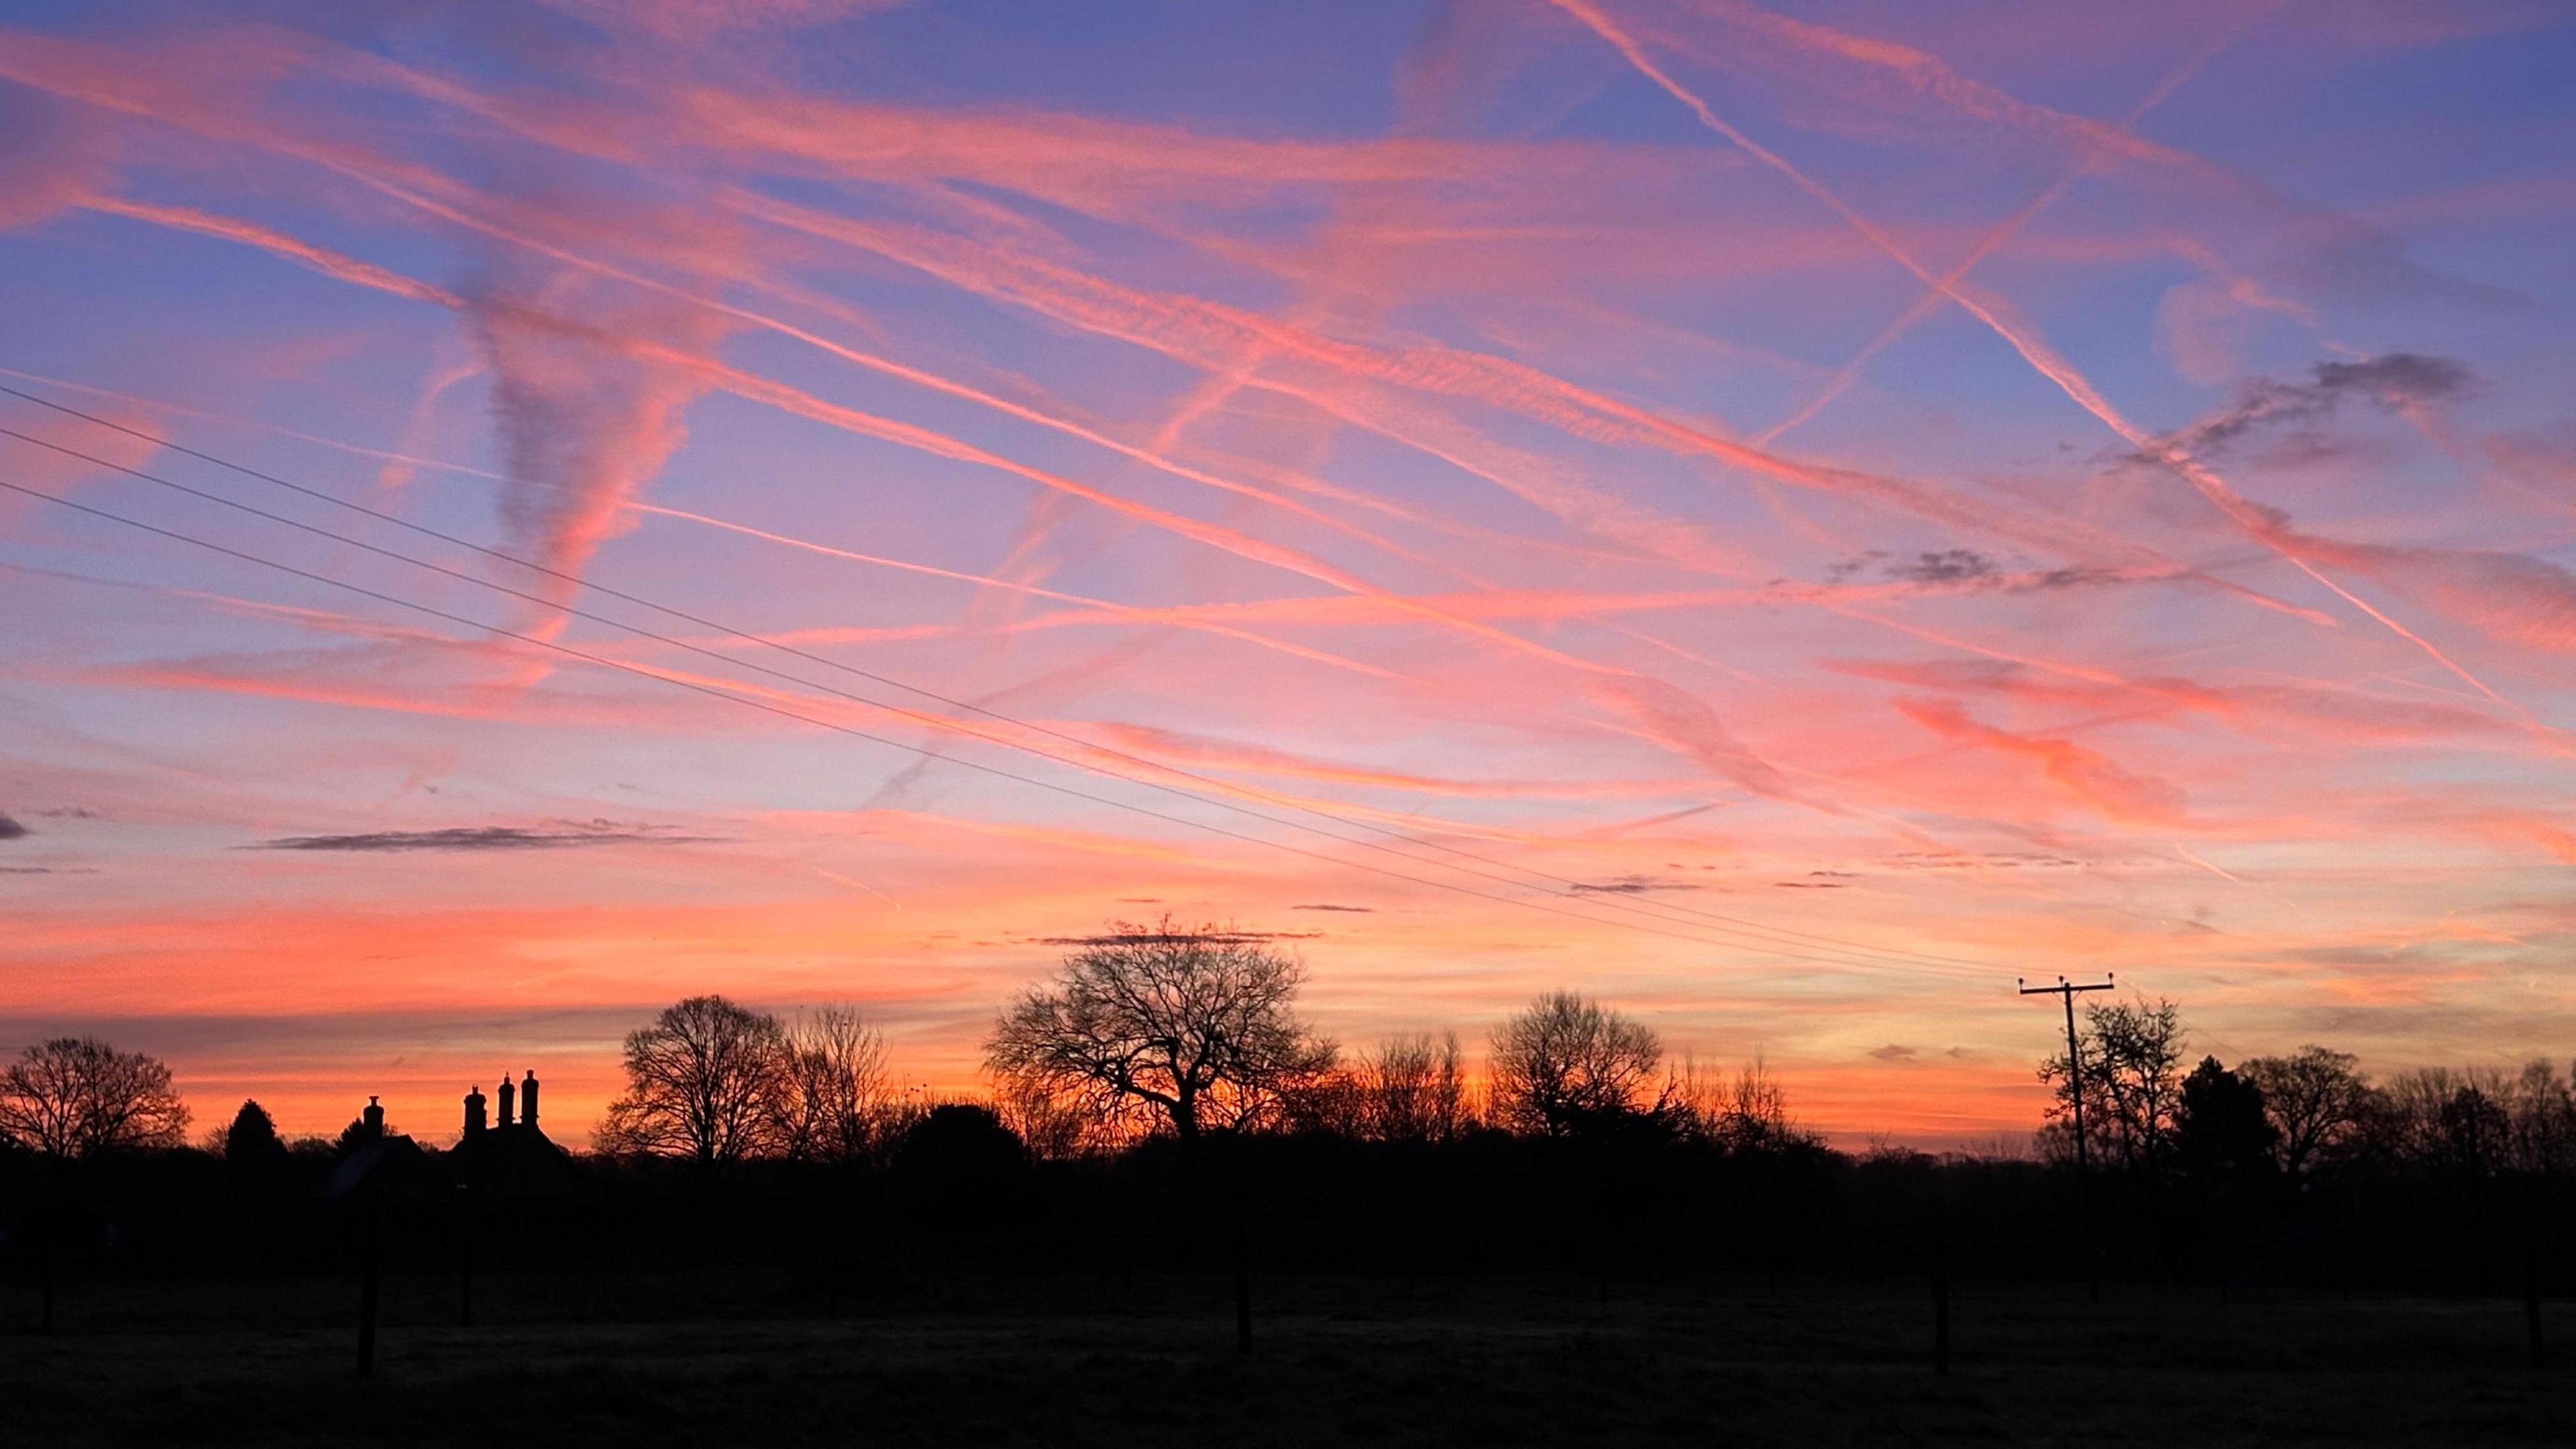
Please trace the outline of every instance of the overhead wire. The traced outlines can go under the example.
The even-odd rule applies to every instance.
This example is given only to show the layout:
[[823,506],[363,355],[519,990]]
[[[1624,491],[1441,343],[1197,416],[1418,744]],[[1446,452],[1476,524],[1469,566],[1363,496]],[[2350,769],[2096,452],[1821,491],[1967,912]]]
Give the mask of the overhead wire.
[[[898,704],[891,704],[855,694],[835,688],[798,676],[792,676],[784,670],[774,670],[766,665],[759,665],[727,655],[723,655],[715,650],[706,650],[706,647],[662,634],[619,619],[608,619],[608,616],[601,616],[561,601],[553,601],[549,598],[513,588],[506,585],[458,570],[453,570],[445,565],[436,565],[408,554],[403,554],[395,549],[385,549],[377,544],[370,544],[362,539],[352,539],[329,529],[320,529],[312,523],[305,523],[297,518],[286,518],[245,503],[210,492],[206,492],[173,480],[166,480],[158,474],[150,474],[127,464],[119,464],[111,459],[102,459],[94,454],[87,454],[79,449],[71,449],[63,443],[55,443],[47,438],[37,438],[29,433],[24,433],[0,424],[0,436],[9,436],[25,443],[31,443],[35,446],[69,456],[97,467],[128,475],[144,482],[153,482],[161,487],[166,487],[206,501],[206,503],[218,503],[226,508],[232,508],[236,511],[277,523],[282,523],[290,529],[296,529],[337,541],[337,544],[347,544],[352,547],[393,559],[432,572],[437,572],[461,583],[468,583],[476,588],[487,588],[530,603],[537,603],[545,608],[557,608],[570,616],[577,616],[577,619],[586,619],[613,629],[620,629],[645,639],[652,639],[659,644],[704,655],[727,665],[734,665],[734,668],[749,668],[789,683],[794,683],[802,688],[814,688],[827,694],[834,694],[842,699],[849,699],[855,704],[865,704],[873,709],[884,709],[884,712],[889,712],[930,724],[943,730],[951,730],[992,743],[1033,755],[1072,768],[1080,768],[1091,773],[1099,773],[1107,779],[1118,779],[1118,781],[1128,781],[1128,784],[1140,784],[1148,789],[1154,789],[1165,794],[1173,794],[1181,799],[1191,799],[1199,804],[1212,804],[1220,810],[1228,810],[1239,815],[1246,815],[1254,820],[1264,820],[1272,825],[1281,825],[1292,830],[1304,830],[1312,835],[1320,835],[1328,841],[1336,841],[1347,846],[1357,846],[1368,851],[1380,851],[1403,861],[1410,861],[1418,866],[1437,866],[1437,869],[1450,869],[1482,879],[1489,879],[1500,884],[1509,884],[1517,890],[1542,890],[1548,895],[1558,895],[1558,897],[1569,897],[1569,900],[1592,900],[1592,897],[1604,897],[1611,894],[1602,890],[1592,890],[1592,887],[1584,887],[1584,882],[1573,882],[1565,877],[1557,877],[1549,871],[1541,871],[1530,866],[1518,866],[1507,861],[1494,861],[1491,856],[1480,856],[1472,851],[1459,851],[1436,841],[1420,841],[1412,835],[1407,835],[1399,830],[1391,830],[1364,820],[1353,820],[1316,807],[1291,799],[1280,799],[1280,803],[1295,810],[1336,822],[1340,825],[1348,825],[1359,830],[1370,830],[1370,833],[1380,833],[1407,843],[1419,843],[1452,856],[1458,856],[1469,861],[1476,861],[1487,866],[1499,866],[1499,869],[1514,869],[1532,877],[1538,877],[1562,884],[1570,890],[1553,890],[1549,887],[1508,877],[1502,877],[1489,871],[1481,871],[1456,864],[1448,864],[1448,861],[1432,861],[1409,851],[1401,851],[1393,846],[1383,846],[1375,841],[1356,841],[1348,835],[1341,835],[1330,830],[1323,830],[1296,820],[1285,820],[1281,817],[1259,810],[1253,810],[1245,804],[1240,804],[1229,799],[1218,799],[1185,789],[1149,779],[1138,779],[1120,771],[1112,771],[1089,761],[1075,761],[1047,750],[1030,745],[1023,740],[1015,740],[979,730],[950,717],[940,717],[940,714],[927,714],[904,708]],[[384,513],[361,503],[353,503],[323,490],[319,490],[288,480],[282,480],[274,474],[270,474],[236,462],[200,449],[192,449],[184,443],[175,443],[175,441],[166,441],[153,433],[145,433],[137,428],[130,428],[126,425],[85,413],[75,407],[39,397],[6,384],[0,384],[0,391],[27,400],[51,407],[59,413],[65,413],[103,426],[119,433],[129,433],[129,436],[136,436],[144,441],[151,441],[189,456],[195,456],[203,462],[209,462],[249,477],[281,487],[311,498],[316,498],[324,503],[330,503],[371,518],[398,526],[430,538],[446,541],[456,547],[492,557],[529,570],[563,580],[576,588],[591,588],[597,593],[604,593],[612,598],[621,598],[644,608],[651,608],[679,619],[683,619],[706,629],[712,629],[717,632],[741,639],[754,645],[764,645],[796,657],[802,657],[806,660],[850,673],[856,676],[897,688],[903,688],[911,694],[919,694],[927,699],[937,699],[942,704],[950,704],[958,709],[966,709],[977,714],[985,714],[993,719],[1002,719],[1002,721],[1042,735],[1050,735],[1058,740],[1063,740],[1085,750],[1092,750],[1092,753],[1104,753],[1137,766],[1164,773],[1176,773],[1184,779],[1194,779],[1217,789],[1249,789],[1249,786],[1231,786],[1228,781],[1216,781],[1176,766],[1166,766],[1158,761],[1150,761],[1146,758],[1113,748],[1105,748],[1105,745],[1092,745],[1089,740],[1084,740],[1076,735],[1068,735],[1060,730],[1052,730],[1044,724],[1036,724],[1004,714],[968,701],[957,701],[935,691],[891,678],[887,676],[879,676],[871,670],[835,660],[825,655],[816,655],[812,652],[778,642],[773,639],[762,639],[759,634],[753,634],[721,624],[713,619],[704,619],[680,608],[676,608],[629,593],[602,585],[597,585],[563,570],[556,570],[548,565],[541,565],[528,559],[522,559],[499,549],[490,549],[482,544],[476,544],[470,539],[463,539],[455,534],[447,534],[439,529],[431,529],[423,523],[416,523],[408,518],[400,518],[392,513]],[[1754,920],[1743,920],[1719,913],[1705,913],[1705,910],[1694,910],[1667,902],[1633,902],[1633,900],[1602,900],[1602,905],[1611,910],[1624,910],[1632,915],[1642,915],[1650,920],[1664,920],[1664,923],[1680,923],[1680,926],[1692,926],[1692,921],[1686,918],[1703,918],[1703,920],[1713,920],[1715,930],[1730,936],[1752,936],[1752,946],[1775,951],[1785,944],[1792,946],[1806,946],[1812,950],[1815,946],[1836,951],[1846,951],[1875,959],[1891,959],[1891,962],[1904,962],[1904,964],[1914,964],[1914,967],[1924,967],[1924,964],[1942,964],[1942,967],[1971,967],[1971,969],[1985,969],[1977,962],[1967,962],[1957,957],[1932,957],[1932,954],[1914,954],[1914,951],[1892,951],[1881,946],[1872,946],[1855,941],[1841,941],[1831,936],[1816,936],[1816,933],[1803,933],[1803,931],[1788,931],[1788,928],[1773,928],[1762,923],[1754,923]],[[1747,946],[1747,941],[1736,941],[1736,946]],[[1860,962],[1842,962],[1842,964],[1860,964]],[[1266,797],[1268,792],[1259,792]]]
[[[1567,888],[1550,894],[1594,896],[1611,894],[1609,890],[1532,866],[1503,861],[1410,832],[1330,811],[1306,801],[1204,775],[1170,763],[1141,756],[779,641],[531,560],[332,494],[2,383],[0,392],[276,486],[572,585],[656,611],[721,634],[1009,724],[1019,729],[1064,741],[1088,753],[1105,755],[1160,774],[1188,779],[1221,791],[1248,790],[1284,808]],[[1884,958],[1988,970],[1992,964],[1954,956],[1882,946],[1788,928],[1668,901],[1656,901],[1651,911],[1634,902],[1604,902],[1612,907],[1667,920],[1689,917],[1779,943],[1824,947]],[[1067,761],[1020,741],[996,738],[940,716],[915,715],[956,731],[1104,775],[1264,821],[1430,865],[1443,864],[1368,841],[1358,841],[1293,820],[1286,820],[1231,800],[1208,796],[1157,780],[1139,779],[1083,761]],[[0,427],[7,435],[150,481],[166,482],[136,470]],[[642,634],[634,626],[572,610],[581,617]],[[790,675],[763,670],[811,688],[830,689]],[[844,696],[900,713],[901,707],[853,696]],[[479,586],[503,587],[473,576],[459,576]],[[1505,880],[1481,871],[1449,866],[1488,879]],[[1542,888],[1525,881],[1505,881],[1521,888]],[[696,649],[731,664],[741,661]],[[500,475],[488,475],[508,482],[525,482]],[[548,607],[565,607],[540,598]],[[695,649],[679,641],[661,641]]]
[[[1504,896],[1454,882],[1418,876],[1183,817],[963,757],[952,756],[706,683],[673,675],[440,608],[26,486],[0,478],[0,489],[244,562],[549,651],[582,662],[674,686],[826,730],[1095,803],[1335,865],[1603,926],[1619,927],[1698,944],[1743,950],[1747,944],[1665,930],[1641,922],[1599,917],[1522,897]],[[1891,962],[1869,962],[1769,950],[1771,956],[1847,968],[1953,976],[1963,973]]]
[[[1503,861],[1289,799],[1277,801],[1286,808],[1568,887],[1562,890],[1424,857],[1157,781],[1139,778],[972,727],[964,722],[857,695],[489,580],[230,499],[1,425],[3,435],[244,513],[725,663],[1068,766],[1425,866],[1444,868],[1521,889],[1578,899],[1600,898],[1610,893],[1536,868]],[[1143,757],[760,636],[352,501],[1,383],[0,392],[157,445],[266,483],[735,638],[911,693],[1139,766],[1223,789],[1248,789]],[[1603,899],[1602,906],[1666,923],[1691,926],[1693,917],[1713,922],[1725,935],[1752,938],[1717,944],[1779,952],[1784,943],[1855,953],[1872,960],[1795,957],[1864,968],[1897,965],[1920,971],[1934,965],[1989,969],[1962,958],[1892,949],[1779,927],[1671,903]]]

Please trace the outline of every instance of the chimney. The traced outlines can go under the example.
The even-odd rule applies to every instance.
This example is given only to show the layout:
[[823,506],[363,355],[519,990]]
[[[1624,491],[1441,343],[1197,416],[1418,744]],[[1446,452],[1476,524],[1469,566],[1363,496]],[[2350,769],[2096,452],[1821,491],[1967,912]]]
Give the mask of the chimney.
[[486,1129],[486,1100],[477,1084],[464,1098],[464,1135],[468,1140],[478,1136]]
[[520,1091],[521,1120],[533,1134],[538,1128],[538,1102],[539,1082],[531,1069],[525,1075]]
[[362,1112],[365,1134],[371,1138],[381,1138],[384,1133],[385,1112],[379,1104],[378,1096],[370,1095],[368,1106]]
[[514,1087],[505,1072],[501,1078],[497,1089],[498,1103],[497,1125],[502,1128],[512,1127],[514,1118]]

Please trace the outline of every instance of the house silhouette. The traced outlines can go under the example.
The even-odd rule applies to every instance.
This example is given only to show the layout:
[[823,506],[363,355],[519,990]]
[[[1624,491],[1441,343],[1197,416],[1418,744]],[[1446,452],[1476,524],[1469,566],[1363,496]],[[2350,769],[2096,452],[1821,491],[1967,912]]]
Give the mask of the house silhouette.
[[487,1099],[478,1084],[463,1097],[462,1133],[454,1146],[443,1152],[426,1151],[408,1135],[387,1133],[383,1107],[373,1095],[346,1139],[350,1147],[333,1172],[327,1193],[337,1199],[365,1192],[397,1199],[522,1201],[571,1197],[578,1183],[572,1156],[546,1136],[539,1122],[540,1082],[530,1070],[515,1085],[505,1073],[497,1089],[497,1122],[487,1115]]
[[455,1186],[479,1197],[507,1199],[547,1198],[569,1195],[575,1175],[569,1154],[544,1134],[539,1118],[541,1083],[531,1070],[515,1086],[505,1072],[496,1087],[497,1120],[486,1120],[486,1099],[478,1084],[463,1097],[463,1131],[456,1145],[442,1156],[442,1167]]

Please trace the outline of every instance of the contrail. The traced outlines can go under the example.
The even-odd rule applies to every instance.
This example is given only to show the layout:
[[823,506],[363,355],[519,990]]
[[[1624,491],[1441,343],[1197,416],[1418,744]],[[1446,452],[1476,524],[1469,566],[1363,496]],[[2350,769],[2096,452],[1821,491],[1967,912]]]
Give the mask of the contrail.
[[1232,638],[1320,663],[1395,682],[1418,682],[1406,676],[1352,659],[1218,623],[1180,616],[1169,610],[1140,606],[1048,589],[1038,585],[863,553],[668,506],[629,502],[625,507],[636,513],[686,521],[830,557],[998,589],[1105,611],[1112,618],[1196,629],[1217,636]]
[[2234,874],[2197,855],[2177,841],[2172,843],[2173,849],[2181,859],[2240,886],[2246,886],[2250,883]]
[[[777,318],[665,283],[498,225],[425,193],[421,187],[451,184],[445,178],[412,170],[412,185],[388,178],[347,155],[347,148],[328,149],[277,134],[265,126],[211,124],[208,117],[100,88],[86,78],[62,74],[38,57],[31,63],[0,68],[12,80],[120,111],[152,117],[214,138],[242,142],[310,163],[445,220],[573,266],[685,301],[825,350],[860,366],[987,407],[1119,453],[1172,476],[1259,499],[1419,564],[1454,573],[1452,566],[1268,490],[1207,473],[1073,422],[897,362],[845,346]],[[461,299],[440,288],[316,247],[255,224],[172,208],[110,200],[97,208],[260,246],[342,279],[462,310]],[[471,93],[442,86],[438,99],[465,106]],[[409,83],[425,79],[405,71]]]
[[[1151,623],[1191,629],[1392,682],[1420,685],[1426,681],[1352,659],[1167,608],[1134,605],[844,548],[708,514],[629,499],[618,504],[622,511],[641,516],[668,518],[850,562],[1012,591]],[[501,472],[433,457],[369,447],[252,418],[213,412],[135,393],[0,366],[2,376],[128,402],[159,411],[224,425],[251,429],[408,469],[424,468],[503,483],[525,482]]]
[[[1820,413],[1854,384],[1870,360],[1938,308],[1949,287],[1961,281],[1978,264],[2069,191],[2093,167],[2084,164],[2068,171],[2008,216],[1902,314],[1869,341],[1797,412],[1754,438],[1755,446],[1764,446]],[[2169,98],[2264,15],[2286,0],[2270,0],[2252,7],[2170,71],[2119,122],[2122,130],[2130,129]]]
[[251,222],[184,207],[158,205],[100,194],[83,197],[78,204],[89,210],[223,239],[265,250],[334,279],[453,309],[464,310],[469,304],[458,295],[417,279],[308,243],[280,231]]
[[1179,478],[1262,501],[1418,564],[1453,572],[1446,562],[1409,549],[1279,493],[1201,470],[1081,425],[928,372],[838,342],[784,320],[607,263],[494,222],[351,165],[325,158],[307,157],[330,170],[453,223],[596,274],[666,295],[798,341],[851,363],[1076,438]]
[[2447,670],[2498,703],[2520,710],[2432,643],[2331,579],[2286,543],[2284,527],[2173,442],[2156,438],[2124,417],[2073,365],[2027,330],[2002,318],[1997,307],[1956,282],[1934,276],[1897,242],[1830,189],[1720,117],[1706,102],[1657,65],[1638,43],[1589,0],[1551,0],[1614,47],[1643,75],[1684,105],[1706,127],[1766,165],[1830,211],[1928,287],[1953,300],[2010,345],[2032,367],[2139,451],[2183,477],[2242,529],[2361,612],[2415,646]]
[[[1498,629],[1417,605],[1304,552],[1142,503],[1010,459],[926,428],[833,404],[786,385],[666,344],[597,333],[593,339],[632,356],[681,368],[726,391],[844,430],[1019,476],[1240,557],[1286,569],[1351,592],[1387,600],[1424,618],[1585,673],[1623,675],[1634,671],[1583,659]],[[306,244],[269,229],[198,214],[188,228],[271,250],[348,281],[457,309],[472,310],[473,304],[443,289]],[[473,225],[463,214],[332,162],[327,167]],[[560,250],[532,242],[552,256]]]
[[[1639,508],[1575,480],[1548,480],[1534,460],[1492,461],[1499,445],[1470,429],[1443,440],[1437,421],[1380,398],[1356,403],[1346,390],[1378,382],[1503,406],[1589,441],[1662,446],[1667,451],[1707,457],[1806,488],[1862,498],[1914,516],[2081,558],[2100,552],[2168,562],[2152,551],[2077,525],[1998,512],[1991,504],[1936,487],[1785,459],[1598,395],[1520,365],[1476,354],[1445,353],[1419,360],[1391,359],[1354,344],[1296,333],[1282,322],[1199,300],[1149,293],[1025,257],[965,254],[954,240],[889,229],[745,197],[750,215],[872,250],[965,289],[1207,368],[1224,370],[1236,345],[1264,338],[1282,340],[1279,357],[1310,363],[1336,385],[1264,373],[1246,384],[1292,397],[1483,479],[1587,532],[1638,547],[1692,568],[1734,577],[1759,577],[1762,570],[1711,543],[1696,526]],[[2285,607],[2241,587],[2210,579],[2270,607]]]
[[[62,78],[49,74],[40,65],[31,72],[20,72],[14,77],[50,89],[64,90],[95,102],[131,112],[157,115],[164,119],[228,139],[243,140],[323,167],[358,183],[455,223],[539,252],[570,264],[689,300],[761,326],[786,330],[790,334],[829,348],[840,346],[772,318],[682,290],[604,263],[494,224],[427,195],[417,189],[386,179],[368,167],[340,157],[325,149],[283,138],[256,127],[245,131],[238,127],[208,127],[200,117],[181,117],[125,96],[111,93],[102,94],[91,86],[66,85]],[[1553,392],[1579,409],[1595,412],[1607,411],[1631,426],[1642,424],[1650,434],[1661,434],[1668,444],[1680,443],[1687,449],[1712,451],[1728,461],[1806,485],[1833,488],[1860,484],[1864,493],[1877,495],[1880,501],[1966,526],[1991,528],[1995,526],[1991,518],[1981,523],[1972,514],[1958,515],[1959,504],[1950,500],[1942,506],[1926,510],[1918,491],[1890,481],[1843,473],[1839,470],[1812,470],[1789,464],[1761,452],[1713,438],[1656,416],[1592,394],[1532,369],[1514,368],[1525,382],[1537,382],[1543,392]],[[1623,48],[1679,95],[1688,96],[1650,63],[1629,41]],[[1579,436],[1596,436],[1577,419],[1550,417],[1545,419],[1567,427]],[[865,365],[877,365],[886,361],[846,348],[842,354]],[[944,385],[951,388],[963,387],[914,370],[915,379],[930,379],[922,385]],[[413,175],[420,177],[418,185],[448,185],[446,178],[427,176],[415,171]],[[1263,490],[1249,490],[1268,500],[1293,509],[1297,506]],[[1449,566],[1436,560],[1428,560],[1399,548],[1397,553],[1447,570]],[[1003,401],[966,388],[962,394],[1001,405]],[[1346,531],[1356,531],[1340,521],[1322,515],[1329,526]],[[1704,105],[1695,106],[1710,122],[1724,126]],[[1840,208],[1858,224],[1868,225],[1847,208]],[[2062,548],[2069,546],[2065,539],[2056,539],[2047,546]],[[782,220],[775,213],[778,203],[771,202],[769,220]],[[1395,548],[1385,540],[1371,538],[1377,546]],[[1045,415],[1031,411],[1032,420],[1045,421]],[[1423,385],[1423,378],[1403,379],[1417,386]],[[236,234],[236,239],[256,242],[252,236]],[[1596,11],[1589,11],[1604,24],[1609,22]],[[924,264],[917,258],[904,257],[916,266]],[[1487,470],[1470,469],[1484,476],[1493,477]],[[346,273],[354,280],[360,279],[362,272]],[[1212,486],[1227,486],[1226,480],[1218,480]],[[1494,359],[1475,358],[1474,361],[1493,363]],[[353,268],[364,268],[366,264],[352,262]],[[1735,133],[1745,144],[1750,145],[1749,139]],[[1246,491],[1242,485],[1234,485],[1234,491]],[[1588,665],[1598,671],[1608,666]],[[1891,250],[1892,255],[1903,256],[1900,251]],[[1268,332],[1275,329],[1265,327],[1258,330]],[[1773,156],[1774,163],[1786,166]],[[744,199],[737,195],[737,205]]]
[[625,338],[621,346],[697,372],[728,392],[846,431],[1007,473],[1058,490],[1230,554],[1303,575],[1342,590],[1387,601],[1428,621],[1444,624],[1517,651],[1586,673],[1625,675],[1632,671],[1579,658],[1500,629],[1448,614],[1391,592],[1302,551],[1136,501],[991,452],[929,429],[831,403],[776,381],[651,341]]

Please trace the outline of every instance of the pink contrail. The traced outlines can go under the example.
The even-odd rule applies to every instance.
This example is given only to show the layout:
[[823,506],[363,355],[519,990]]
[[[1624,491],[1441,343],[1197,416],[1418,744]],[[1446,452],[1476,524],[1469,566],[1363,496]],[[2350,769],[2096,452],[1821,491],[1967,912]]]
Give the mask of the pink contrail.
[[2498,703],[2517,708],[2432,643],[2330,578],[2284,541],[2288,530],[2172,441],[2159,439],[2128,420],[2077,369],[2029,330],[2004,320],[1997,305],[1955,282],[1934,276],[1887,234],[1823,184],[1721,118],[1706,102],[1657,65],[1630,36],[1589,0],[1551,0],[1620,51],[1634,68],[1684,105],[1705,126],[1783,176],[1926,285],[1954,301],[2007,342],[2032,367],[2135,448],[2183,477],[2241,528],[2349,604],[2415,646],[2447,670]]
[[[926,428],[826,402],[800,390],[664,343],[598,334],[590,338],[631,356],[677,368],[725,390],[843,430],[1013,474],[1241,557],[1295,572],[1352,592],[1397,602],[1401,597],[1301,551],[1135,501],[1002,456]],[[471,308],[464,299],[388,270],[346,258],[261,227],[198,215],[188,219],[188,228],[273,250],[362,285],[456,308]],[[1625,674],[1629,671],[1574,656],[1502,630],[1405,602],[1397,603],[1421,617],[1585,673]],[[334,163],[329,167],[472,226],[463,213]],[[561,250],[535,242],[552,256]],[[518,312],[525,320],[553,321]]]

